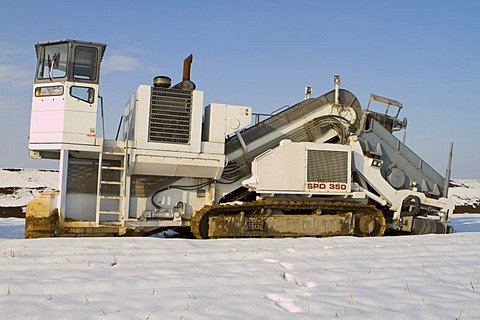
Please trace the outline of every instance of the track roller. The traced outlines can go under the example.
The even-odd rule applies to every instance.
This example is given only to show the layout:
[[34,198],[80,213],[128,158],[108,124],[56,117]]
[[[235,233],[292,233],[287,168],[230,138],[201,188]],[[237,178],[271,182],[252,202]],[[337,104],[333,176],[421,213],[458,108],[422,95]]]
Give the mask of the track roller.
[[442,234],[449,233],[450,230],[447,224],[431,219],[424,217],[415,217],[413,220],[412,230],[411,234],[417,235],[428,234]]

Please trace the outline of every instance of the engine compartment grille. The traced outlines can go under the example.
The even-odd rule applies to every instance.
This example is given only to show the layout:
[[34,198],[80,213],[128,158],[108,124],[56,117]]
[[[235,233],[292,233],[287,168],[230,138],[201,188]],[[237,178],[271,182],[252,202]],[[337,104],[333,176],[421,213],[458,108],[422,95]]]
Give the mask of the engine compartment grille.
[[192,92],[181,90],[168,88],[152,87],[149,123],[149,141],[156,142],[183,144],[189,144],[190,140],[191,124]]
[[321,150],[307,150],[307,181],[332,182],[348,183],[348,152],[343,151]]

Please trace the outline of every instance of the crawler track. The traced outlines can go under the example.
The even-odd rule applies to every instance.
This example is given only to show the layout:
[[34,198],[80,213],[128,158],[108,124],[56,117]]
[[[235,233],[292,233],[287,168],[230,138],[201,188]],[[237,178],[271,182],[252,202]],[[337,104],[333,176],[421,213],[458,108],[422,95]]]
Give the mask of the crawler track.
[[255,237],[301,237],[306,236],[321,237],[349,235],[354,236],[382,236],[386,227],[385,219],[381,211],[367,204],[336,201],[317,201],[262,200],[249,202],[206,206],[197,212],[190,221],[191,231],[197,239],[220,238]]

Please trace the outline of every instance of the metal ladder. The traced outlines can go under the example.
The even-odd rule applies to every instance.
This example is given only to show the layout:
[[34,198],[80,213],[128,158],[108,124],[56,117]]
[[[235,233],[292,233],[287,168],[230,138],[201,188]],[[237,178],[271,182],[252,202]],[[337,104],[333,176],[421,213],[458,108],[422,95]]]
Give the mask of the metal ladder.
[[[117,225],[119,224],[123,226],[124,222],[125,196],[125,152],[106,151],[102,141],[101,151],[99,155],[98,170],[98,176],[96,202],[96,226],[101,225]],[[124,159],[118,160],[108,160],[104,159],[104,155],[122,155]],[[120,161],[120,165],[112,165],[111,162],[117,162]]]

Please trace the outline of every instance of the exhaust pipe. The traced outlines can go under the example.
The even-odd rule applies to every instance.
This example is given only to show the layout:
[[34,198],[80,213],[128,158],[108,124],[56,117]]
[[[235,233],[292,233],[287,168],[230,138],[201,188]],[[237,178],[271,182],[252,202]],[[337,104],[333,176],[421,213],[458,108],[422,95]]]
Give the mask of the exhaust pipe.
[[193,54],[190,54],[184,61],[183,73],[183,77],[182,81],[175,85],[173,88],[187,91],[191,91],[195,90],[196,86],[190,79],[191,67],[191,66],[193,59]]

